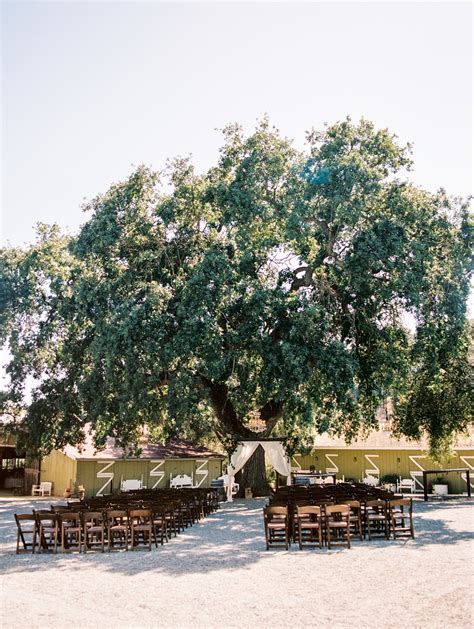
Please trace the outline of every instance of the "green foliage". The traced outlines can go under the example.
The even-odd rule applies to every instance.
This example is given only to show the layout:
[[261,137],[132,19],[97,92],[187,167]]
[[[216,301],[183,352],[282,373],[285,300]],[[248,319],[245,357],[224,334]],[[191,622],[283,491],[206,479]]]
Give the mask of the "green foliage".
[[382,483],[391,484],[396,484],[399,478],[396,474],[387,474],[381,477],[381,481]]
[[[63,237],[56,228],[40,227],[38,241],[28,249],[4,249],[0,258],[2,298],[0,341],[10,348],[8,403],[22,403],[28,378],[36,381],[26,415],[31,447],[43,451],[81,440],[85,422],[93,424],[99,446],[110,434],[123,443],[134,442],[144,423],[161,439],[176,434],[197,438],[214,433],[229,450],[237,440],[253,435],[247,424],[257,410],[265,425],[264,436],[275,430],[287,438],[289,451],[308,443],[315,430],[353,436],[376,425],[375,410],[387,394],[394,399],[399,432],[414,438],[428,432],[435,452],[472,420],[472,370],[467,361],[465,313],[473,244],[467,202],[439,193],[432,195],[402,180],[399,174],[410,167],[410,147],[401,147],[387,130],[377,131],[367,120],[355,125],[348,120],[308,135],[309,153],[300,153],[264,120],[248,138],[237,124],[226,128],[217,166],[199,176],[188,159],[175,159],[160,176],[143,167],[86,205],[92,215],[76,237]],[[405,321],[408,312],[417,328],[410,334]]]
[[441,463],[450,458],[454,435],[459,431],[466,430],[472,420],[474,399],[473,392],[473,367],[467,359],[468,347],[467,333],[459,337],[457,344],[448,348],[443,343],[441,352],[430,356],[428,352],[426,358],[410,380],[407,389],[407,393],[400,402],[401,412],[399,416],[398,428],[408,436],[418,439],[425,431],[430,435],[431,457]]

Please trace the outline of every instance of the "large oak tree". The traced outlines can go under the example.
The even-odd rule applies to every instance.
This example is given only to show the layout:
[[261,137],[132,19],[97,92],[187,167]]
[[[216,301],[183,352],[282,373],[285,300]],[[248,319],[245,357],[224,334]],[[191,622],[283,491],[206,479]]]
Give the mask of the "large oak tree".
[[468,364],[465,316],[473,247],[466,202],[440,191],[433,195],[406,181],[405,171],[410,168],[410,147],[401,147],[387,130],[376,130],[367,120],[355,125],[348,120],[308,135],[308,151],[299,152],[264,120],[248,138],[237,124],[227,127],[217,166],[197,175],[189,159],[176,159],[161,175],[143,167],[87,204],[91,215],[77,236],[63,237],[55,227],[41,227],[38,242],[26,249],[5,249],[2,253],[2,343],[8,343],[12,357],[7,369],[12,383],[4,399],[21,404],[29,376],[35,383],[26,415],[30,446],[42,452],[81,440],[84,423],[91,422],[99,445],[110,434],[123,443],[132,442],[144,423],[164,434],[199,434],[210,427],[227,448],[240,439],[253,437],[248,420],[259,417],[267,437],[276,428],[293,445],[311,432],[329,430],[350,436],[375,425],[375,412],[382,398],[392,396],[398,431],[413,438],[427,432],[436,451],[472,420],[472,372]]

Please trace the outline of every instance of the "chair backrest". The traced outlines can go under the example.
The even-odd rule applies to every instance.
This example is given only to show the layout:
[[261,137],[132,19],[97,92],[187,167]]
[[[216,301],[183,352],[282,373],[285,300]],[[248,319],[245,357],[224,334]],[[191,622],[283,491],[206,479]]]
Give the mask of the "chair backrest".
[[361,507],[361,505],[359,501],[355,500],[348,500],[344,502],[351,508],[356,509],[360,509]]
[[151,509],[133,509],[129,511],[129,517],[131,521],[132,525],[149,523],[151,520]]
[[350,507],[346,504],[341,504],[337,505],[328,505],[325,509],[326,515],[338,514],[345,515],[349,515],[350,509]]
[[107,521],[108,519],[109,524],[113,524],[117,521],[128,521],[128,512],[123,509],[110,509],[106,511]]
[[36,517],[34,513],[30,514],[14,514],[14,517],[18,527],[21,528],[21,523],[24,522],[36,522]]
[[387,506],[387,504],[385,500],[375,499],[370,499],[372,500],[367,500],[365,503],[366,508],[379,509],[385,510]]
[[412,500],[409,498],[404,498],[400,499],[396,499],[390,500],[389,505],[391,507],[406,506],[411,508],[412,506]]
[[104,515],[102,511],[82,511],[81,514],[83,524],[90,522],[102,525],[104,522]]
[[45,509],[32,509],[33,513],[36,514],[50,514],[54,513],[52,506],[48,509],[44,508]]
[[40,484],[40,488],[42,491],[51,492],[52,488],[52,482],[48,482],[50,481],[46,482],[41,482]]
[[60,522],[59,521],[59,514],[55,514],[51,512],[40,511],[36,511],[35,513],[35,517],[38,525],[45,522],[49,522],[51,525],[55,525]]
[[297,506],[297,512],[298,516],[306,515],[310,515],[321,516],[321,507],[304,505],[305,506]]
[[412,488],[415,486],[415,482],[414,479],[410,478],[404,478],[399,481],[398,486],[402,488]]
[[288,517],[288,508],[285,506],[268,506],[263,509],[264,513],[264,517],[267,519],[271,519],[276,516],[279,517],[283,516]]
[[81,522],[81,516],[79,512],[71,511],[66,512],[62,512],[58,514],[59,520],[62,527],[64,524],[68,524],[71,526],[78,526]]

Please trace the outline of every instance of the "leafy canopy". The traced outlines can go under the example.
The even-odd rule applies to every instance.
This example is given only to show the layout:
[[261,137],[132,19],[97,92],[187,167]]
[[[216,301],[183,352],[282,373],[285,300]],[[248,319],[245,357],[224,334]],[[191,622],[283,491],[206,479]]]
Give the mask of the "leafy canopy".
[[472,420],[472,369],[467,362],[466,305],[472,261],[472,241],[467,202],[440,191],[433,195],[407,182],[404,173],[411,165],[409,146],[399,146],[394,136],[364,120],[354,125],[349,119],[308,136],[308,151],[300,152],[264,119],[249,137],[236,125],[227,126],[217,165],[204,174],[196,173],[189,159],[175,159],[162,174],[142,167],[85,206],[92,214],[77,236],[63,237],[56,227],[40,226],[38,242],[26,249],[2,250],[2,343],[8,343],[12,357],[7,369],[12,383],[4,398],[10,403],[23,403],[27,378],[36,379],[26,416],[31,446],[43,451],[81,440],[84,423],[91,422],[99,445],[110,434],[123,443],[133,441],[144,423],[160,434],[202,434],[211,428],[225,444],[251,435],[247,421],[258,415],[268,436],[275,428],[294,444],[315,429],[352,435],[374,426],[376,406],[388,395],[392,396],[399,432],[415,438],[427,431],[435,451]]

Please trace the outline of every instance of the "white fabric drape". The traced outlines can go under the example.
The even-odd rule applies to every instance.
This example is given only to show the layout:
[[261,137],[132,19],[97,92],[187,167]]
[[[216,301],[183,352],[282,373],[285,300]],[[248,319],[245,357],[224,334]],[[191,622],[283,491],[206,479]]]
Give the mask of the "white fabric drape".
[[269,461],[280,475],[287,477],[287,484],[291,484],[291,465],[290,461],[286,455],[283,447],[281,443],[276,441],[270,441],[266,442],[260,442],[267,455]]
[[242,469],[242,468],[258,447],[259,443],[258,441],[247,441],[239,444],[236,451],[232,454],[229,467],[230,466],[232,475],[234,475]]
[[229,502],[233,502],[232,493],[232,489],[234,481],[234,477],[237,472],[240,471],[247,461],[252,455],[258,446],[260,442],[251,442],[247,441],[239,444],[235,452],[232,454],[228,470],[227,498]]
[[269,461],[275,468],[278,473],[287,477],[287,484],[291,485],[291,464],[280,441],[245,441],[240,443],[234,453],[232,454],[228,470],[227,498],[229,502],[233,502],[232,493],[232,488],[235,474],[239,472],[255,451],[260,444],[268,456]]

